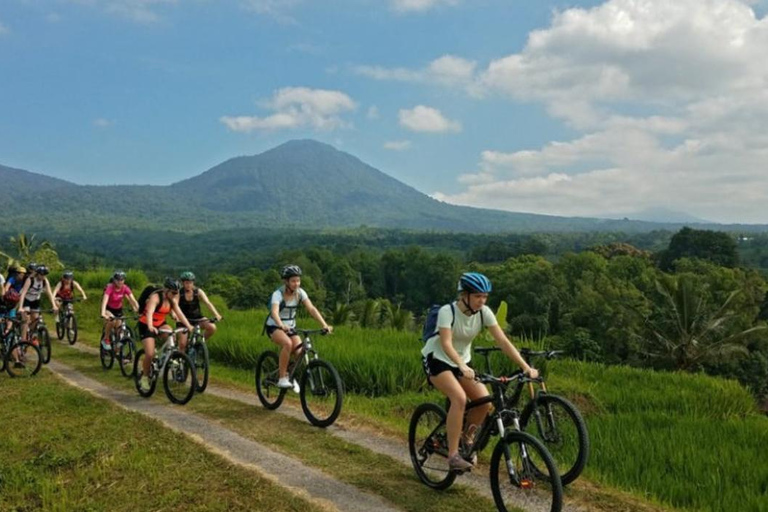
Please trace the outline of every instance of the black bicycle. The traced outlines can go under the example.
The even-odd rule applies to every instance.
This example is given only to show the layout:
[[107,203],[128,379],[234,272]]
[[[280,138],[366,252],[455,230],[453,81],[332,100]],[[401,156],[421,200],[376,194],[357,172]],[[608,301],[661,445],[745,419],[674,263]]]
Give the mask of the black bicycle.
[[41,359],[43,364],[49,364],[51,357],[51,346],[50,335],[43,317],[43,313],[52,313],[54,310],[43,310],[38,309],[34,310],[29,310],[27,314],[37,313],[36,319],[30,322],[28,327],[26,340],[39,348]]
[[216,323],[216,319],[200,318],[202,319],[187,319],[195,327],[188,338],[186,352],[195,366],[196,384],[196,392],[203,393],[207,387],[209,378],[209,367],[210,363],[208,347],[201,326],[204,322]]
[[[304,341],[296,348],[288,368],[288,379],[294,383],[298,377],[299,394],[303,412],[312,425],[326,427],[334,423],[341,411],[344,391],[341,379],[336,369],[328,362],[320,359],[310,337],[313,333],[324,335],[329,332],[323,328],[315,330],[293,330],[288,332],[288,336],[301,335]],[[273,351],[265,351],[260,356],[257,362],[255,373],[255,384],[257,395],[264,407],[271,410],[277,409],[284,400],[287,390],[277,386],[279,378],[279,355]]]
[[81,301],[83,299],[78,298],[76,299],[69,299],[67,300],[61,299],[61,306],[58,313],[56,324],[57,339],[62,340],[66,336],[69,344],[72,345],[77,341],[78,333],[78,327],[76,315],[75,315],[73,303]]
[[[31,342],[21,339],[20,331],[22,320],[5,316],[0,319],[0,359],[0,372],[5,370],[12,377],[16,378],[31,377],[38,373],[42,365],[42,357],[39,348]],[[11,323],[10,327],[6,329],[7,322]]]
[[126,319],[131,318],[135,320],[139,317],[134,315],[130,317],[120,316],[113,317],[113,320],[119,320],[119,325],[115,326],[109,336],[110,340],[109,346],[106,343],[106,325],[103,326],[100,343],[100,358],[102,366],[105,370],[111,369],[117,358],[122,375],[128,378],[133,377],[133,364],[137,350],[137,346],[131,329],[128,325]]
[[154,393],[158,379],[161,374],[166,395],[173,404],[185,405],[194,395],[196,386],[195,367],[188,355],[178,350],[175,340],[176,334],[188,332],[185,327],[173,329],[159,329],[158,334],[154,336],[156,341],[161,340],[163,336],[167,337],[163,345],[159,349],[156,347],[154,356],[150,362],[150,372],[147,376],[149,381],[149,387],[142,386],[141,379],[143,375],[143,362],[146,357],[145,349],[139,349],[135,356],[133,374],[136,389],[142,397],[149,398]]
[[[493,436],[500,437],[491,456],[490,471],[490,481],[495,504],[500,512],[522,509],[529,510],[535,505],[538,510],[544,501],[549,512],[559,512],[562,507],[563,486],[554,460],[542,442],[528,433],[521,431],[519,414],[507,397],[508,386],[513,383],[538,381],[520,373],[507,377],[495,377],[489,374],[478,374],[475,379],[492,387],[492,394],[484,398],[467,404],[467,410],[489,403],[493,404],[494,408],[474,434],[472,443],[460,443],[460,454],[468,461],[485,447]],[[460,473],[451,470],[448,461],[448,441],[445,409],[434,403],[424,403],[417,407],[411,419],[409,430],[409,448],[412,464],[420,480],[429,487],[440,490],[450,487]]]

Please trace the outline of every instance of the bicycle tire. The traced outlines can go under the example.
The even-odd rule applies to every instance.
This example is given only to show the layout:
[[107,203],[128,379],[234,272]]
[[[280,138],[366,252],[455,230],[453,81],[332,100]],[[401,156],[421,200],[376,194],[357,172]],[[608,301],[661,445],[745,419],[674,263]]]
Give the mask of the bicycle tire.
[[188,355],[178,350],[174,350],[170,355],[163,369],[163,384],[166,395],[173,404],[183,405],[188,403],[194,395],[196,387],[195,367]]
[[58,340],[63,340],[65,333],[65,322],[66,316],[58,313],[55,327]]
[[68,341],[70,345],[74,345],[76,343],[78,336],[78,329],[77,320],[74,314],[67,316],[65,328]]
[[[578,410],[571,402],[559,396],[541,393],[534,401],[529,402],[521,415],[520,424],[522,430],[533,435],[542,442],[554,459],[563,485],[567,485],[573,482],[583,472],[589,456],[590,444],[586,423]],[[579,447],[574,449],[575,443]]]
[[286,390],[278,388],[277,384],[279,377],[279,357],[274,351],[265,351],[260,355],[256,365],[255,374],[255,386],[257,395],[260,401],[265,408],[271,410],[277,409],[282,403],[286,394]]
[[408,442],[411,461],[417,475],[422,482],[429,487],[438,490],[444,490],[452,485],[457,477],[456,473],[451,472],[448,463],[448,445],[446,425],[446,412],[439,405],[432,403],[423,403],[417,407],[412,416],[409,427]]
[[103,338],[99,345],[99,352],[101,364],[105,371],[111,369],[114,363],[114,352],[111,348],[107,349],[104,347]]
[[43,364],[47,364],[50,362],[52,349],[49,332],[47,328],[43,326],[37,328],[37,335],[40,345],[40,351],[42,359]]
[[300,384],[300,399],[303,412],[312,425],[323,428],[332,425],[340,414],[343,403],[344,394],[341,379],[336,369],[328,362],[319,359],[311,360],[304,370]]
[[132,378],[134,374],[134,358],[136,354],[135,345],[132,339],[128,338],[123,338],[121,341],[121,345],[118,357],[118,361],[121,372],[125,378]]
[[192,360],[195,367],[196,385],[196,393],[203,393],[207,388],[209,377],[209,367],[210,363],[208,347],[206,343],[198,340],[192,347],[193,356],[190,357]]
[[140,380],[143,375],[143,371],[142,367],[143,363],[143,357],[145,353],[144,349],[139,349],[136,353],[134,360],[134,367],[133,374],[135,386],[140,396],[147,398],[151,397],[155,391],[157,382],[156,375],[150,375],[149,377],[150,387],[146,390],[141,387]]
[[[30,342],[25,341],[21,341],[12,345],[9,351],[5,355],[5,368],[8,374],[14,378],[21,378],[30,377],[36,375],[42,366],[42,356],[38,347]],[[12,357],[15,351],[18,355],[23,367],[17,369],[16,364]]]
[[[562,511],[563,488],[555,463],[541,441],[527,433],[514,431],[506,434],[497,444],[491,457],[490,470],[491,489],[498,512],[508,512],[512,510],[540,510],[543,502],[550,512],[558,512]],[[513,467],[515,471],[515,480],[508,473],[508,467]],[[545,478],[539,470],[544,467],[548,473]],[[511,459],[507,461],[505,452],[508,448]],[[531,462],[538,466],[538,470],[533,468]]]

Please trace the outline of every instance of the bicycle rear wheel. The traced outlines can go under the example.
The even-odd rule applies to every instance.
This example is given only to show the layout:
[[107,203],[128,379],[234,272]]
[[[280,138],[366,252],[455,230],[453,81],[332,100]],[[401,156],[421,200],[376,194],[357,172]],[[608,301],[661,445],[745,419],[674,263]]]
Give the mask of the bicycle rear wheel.
[[308,364],[303,373],[300,384],[300,401],[305,415],[311,424],[320,427],[326,427],[332,424],[337,418],[341,411],[343,400],[343,390],[340,376],[334,367],[330,363],[316,358]]
[[120,352],[119,350],[118,360],[121,372],[125,377],[129,378],[133,376],[135,351],[135,345],[132,339],[128,338],[124,338],[121,342]]
[[49,331],[45,326],[37,328],[37,337],[39,344],[40,352],[43,364],[49,364],[51,357],[51,344]]
[[72,345],[77,341],[78,333],[77,318],[72,314],[67,316],[65,328],[66,328],[66,334],[69,344]]
[[551,512],[560,512],[562,508],[562,484],[555,464],[550,454],[539,440],[524,432],[514,431],[508,433],[498,442],[491,458],[490,475],[492,492],[497,508],[500,512],[523,510],[547,510]]
[[563,486],[573,482],[582,472],[586,464],[589,453],[589,438],[586,424],[575,406],[565,399],[556,395],[540,394],[535,401],[529,402],[522,414],[520,420],[521,430],[533,435],[542,442],[552,456],[558,469]]
[[165,365],[163,372],[163,385],[167,396],[172,403],[183,405],[187,403],[193,397],[196,386],[196,381],[194,364],[187,355],[180,351],[176,350],[169,357]]
[[203,393],[207,387],[209,376],[209,354],[207,344],[201,341],[197,341],[191,348],[191,350],[189,354],[195,368],[196,384],[196,392]]
[[446,425],[446,413],[439,405],[431,403],[425,403],[418,406],[411,418],[408,441],[411,460],[418,477],[425,484],[433,489],[442,490],[450,487],[455,480],[457,475],[450,471],[448,460],[448,445]]
[[157,381],[156,376],[151,371],[153,367],[150,363],[149,387],[144,389],[141,385],[141,377],[144,375],[143,370],[143,363],[146,356],[144,349],[139,349],[136,353],[134,360],[133,374],[135,386],[140,396],[147,398],[153,395],[156,388]]
[[264,407],[270,410],[278,409],[285,397],[286,390],[277,387],[277,383],[279,379],[278,355],[274,352],[270,351],[265,351],[260,355],[256,365],[255,374],[255,384],[257,396]]
[[36,375],[39,371],[42,365],[42,357],[39,348],[31,343],[26,341],[22,341],[13,345],[10,350],[5,356],[5,369],[11,377],[18,378],[26,378]]

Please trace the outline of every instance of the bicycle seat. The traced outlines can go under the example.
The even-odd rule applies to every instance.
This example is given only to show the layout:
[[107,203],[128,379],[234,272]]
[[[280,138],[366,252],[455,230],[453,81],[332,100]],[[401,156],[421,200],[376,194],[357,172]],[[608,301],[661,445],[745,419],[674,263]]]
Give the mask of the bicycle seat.
[[473,351],[479,354],[487,354],[491,352],[500,351],[502,350],[498,347],[475,347]]

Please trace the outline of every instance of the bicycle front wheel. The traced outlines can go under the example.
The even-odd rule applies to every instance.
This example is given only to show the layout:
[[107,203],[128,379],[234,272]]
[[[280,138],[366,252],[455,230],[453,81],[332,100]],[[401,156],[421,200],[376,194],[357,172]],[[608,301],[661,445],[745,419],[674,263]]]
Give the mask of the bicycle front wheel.
[[326,427],[334,423],[341,411],[343,400],[343,391],[341,379],[336,370],[330,363],[317,359],[311,361],[304,370],[300,384],[300,397],[301,405],[305,415],[311,424],[320,427]]
[[62,314],[57,315],[56,329],[56,333],[59,340],[63,340],[65,333],[65,325],[66,317]]
[[176,350],[169,356],[163,371],[163,384],[167,396],[172,403],[183,405],[187,403],[194,395],[196,384],[195,370],[194,365],[188,356],[180,351]]
[[547,510],[551,512],[561,512],[563,488],[556,466],[550,454],[539,440],[524,432],[514,431],[508,433],[498,442],[491,458],[490,475],[492,492],[497,508],[500,512],[506,512],[520,510]]
[[152,366],[150,362],[149,387],[147,388],[142,387],[141,382],[141,377],[144,375],[143,370],[143,365],[146,354],[144,349],[139,349],[135,354],[133,370],[133,374],[135,386],[141,397],[148,398],[154,393],[157,381],[156,376],[151,372]]
[[446,412],[439,405],[432,403],[424,403],[417,407],[412,416],[409,428],[409,435],[408,439],[410,456],[415,471],[422,482],[433,489],[442,490],[450,487],[455,480],[457,475],[450,471],[448,460],[448,443],[446,425]]
[[5,356],[5,366],[6,370],[11,377],[18,378],[26,378],[36,375],[39,371],[42,365],[42,357],[39,348],[30,342],[22,341],[13,345],[10,350]]
[[264,407],[270,410],[278,409],[285,397],[286,390],[278,388],[277,385],[279,378],[278,356],[275,352],[269,351],[265,351],[260,355],[256,365],[255,376],[255,384],[257,396]]
[[77,318],[73,315],[68,315],[66,322],[66,334],[69,344],[72,345],[77,341],[78,333]]
[[558,469],[563,486],[573,482],[582,472],[586,464],[589,453],[589,438],[586,425],[580,413],[573,404],[561,397],[554,395],[540,394],[535,401],[529,402],[522,414],[520,420],[521,430],[533,435],[543,443],[553,457]]
[[118,360],[121,372],[127,379],[133,376],[135,351],[135,345],[132,339],[128,338],[121,339],[121,345],[118,357]]
[[206,343],[199,341],[192,346],[192,349],[189,354],[195,368],[196,384],[196,392],[203,393],[207,387],[209,376],[209,353]]

